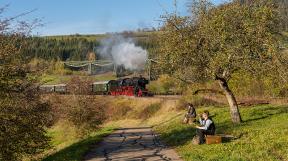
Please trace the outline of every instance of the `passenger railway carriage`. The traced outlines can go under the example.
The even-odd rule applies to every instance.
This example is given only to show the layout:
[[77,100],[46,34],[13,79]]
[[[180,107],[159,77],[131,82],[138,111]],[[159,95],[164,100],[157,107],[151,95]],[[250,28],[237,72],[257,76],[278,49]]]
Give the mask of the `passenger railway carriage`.
[[[149,95],[147,88],[146,90],[146,86],[149,82],[148,80],[142,77],[134,77],[132,78],[127,78],[115,80],[104,81],[94,82],[92,85],[92,90],[91,90],[93,94],[102,95],[109,95],[116,96],[120,95],[131,96],[135,96],[140,97]],[[52,92],[64,94],[69,93],[69,91],[66,84],[58,84],[56,85],[43,85],[39,87],[40,91],[44,93],[50,93]]]

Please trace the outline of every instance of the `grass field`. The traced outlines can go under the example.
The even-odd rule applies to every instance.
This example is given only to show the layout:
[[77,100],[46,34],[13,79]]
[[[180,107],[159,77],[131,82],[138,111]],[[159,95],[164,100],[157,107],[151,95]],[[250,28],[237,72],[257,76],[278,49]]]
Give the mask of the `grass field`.
[[[142,109],[142,113],[147,112],[150,114],[143,114],[150,117],[143,119],[133,117],[133,112],[124,117],[126,119],[113,121],[107,125],[126,126],[131,126],[148,125],[153,126],[155,130],[160,136],[163,141],[172,147],[175,148],[179,155],[186,161],[196,160],[199,161],[250,161],[256,161],[260,160],[267,161],[288,160],[288,105],[268,105],[250,106],[240,107],[243,123],[235,125],[231,122],[230,115],[228,107],[220,107],[208,106],[196,108],[199,114],[205,110],[209,110],[216,125],[216,134],[222,134],[233,135],[235,139],[225,141],[221,144],[205,145],[193,145],[191,141],[196,131],[195,127],[191,125],[185,125],[181,123],[184,115],[185,111],[177,110],[177,101],[171,100],[161,100],[157,101],[154,97],[154,105],[147,106],[147,110]],[[139,100],[139,105],[150,100]],[[134,108],[142,108],[136,106],[134,101]],[[135,113],[138,109],[134,109]]]
[[75,128],[72,127],[68,124],[62,123],[58,123],[50,129],[48,131],[48,135],[52,138],[51,141],[51,145],[53,148],[46,152],[46,156],[41,160],[46,161],[65,161],[63,160],[72,161],[79,161],[83,159],[83,157],[87,151],[89,151],[90,146],[102,140],[103,137],[109,134],[113,131],[113,127],[106,127],[98,130],[83,138],[84,137],[78,137]]
[[229,161],[239,161],[241,160],[246,161],[261,160],[265,161],[288,160],[288,106],[277,106],[268,105],[264,106],[258,106],[241,108],[241,114],[244,122],[238,125],[233,125],[230,120],[228,108],[217,108],[209,107],[197,109],[200,112],[206,109],[210,111],[217,128],[216,133],[221,134],[230,134],[238,138],[221,144],[207,145],[193,145],[191,141],[195,133],[195,128],[189,125],[185,125],[181,124],[182,116],[168,123],[155,128],[157,132],[161,134],[163,141],[174,147],[182,158],[187,161],[194,160]]

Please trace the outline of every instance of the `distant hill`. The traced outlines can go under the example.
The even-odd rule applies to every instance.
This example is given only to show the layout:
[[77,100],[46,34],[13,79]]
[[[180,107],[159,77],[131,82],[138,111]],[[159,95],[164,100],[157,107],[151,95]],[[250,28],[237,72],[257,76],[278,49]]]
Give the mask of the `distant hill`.
[[[38,58],[48,60],[59,60],[64,61],[68,60],[71,61],[81,61],[86,60],[88,53],[95,52],[97,59],[97,54],[95,48],[97,48],[100,44],[101,39],[109,36],[111,34],[98,34],[84,35],[76,34],[74,35],[65,35],[49,36],[35,37],[29,38],[29,46],[23,51],[26,56],[31,58]],[[150,37],[156,32],[130,32],[126,32],[118,33],[124,37],[129,37],[135,39],[135,43],[140,46],[146,49],[154,47],[150,39]]]
[[63,35],[49,36],[45,36],[42,38],[54,39],[58,40],[73,39],[85,39],[89,41],[98,41],[104,38],[114,34],[119,34],[125,37],[129,37],[134,38],[138,40],[141,39],[145,39],[152,35],[152,34],[156,32],[153,31],[135,32],[126,31],[128,32],[115,33],[97,34],[91,34],[83,35],[79,34],[67,35]]

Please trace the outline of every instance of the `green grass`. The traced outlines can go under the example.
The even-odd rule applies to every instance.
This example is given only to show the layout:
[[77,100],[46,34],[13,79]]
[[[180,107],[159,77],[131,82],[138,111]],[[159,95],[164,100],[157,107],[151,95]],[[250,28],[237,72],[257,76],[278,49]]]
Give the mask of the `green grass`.
[[267,161],[288,160],[288,106],[277,106],[267,105],[265,106],[260,106],[241,108],[243,123],[237,125],[233,125],[230,120],[229,112],[228,108],[219,108],[211,107],[198,109],[198,113],[206,109],[210,111],[217,128],[216,133],[221,134],[230,134],[238,138],[221,144],[205,145],[194,145],[190,142],[195,134],[195,128],[191,126],[181,124],[182,116],[164,125],[156,127],[156,131],[160,134],[163,141],[170,145],[175,147],[180,156],[185,160],[192,160],[235,161],[243,160],[244,161],[263,160]]
[[[63,148],[56,152],[50,155],[43,159],[43,161],[78,161],[82,160],[84,155],[88,152],[91,145],[96,143],[102,140],[103,137],[109,134],[113,131],[113,127],[108,127],[100,129],[99,130],[93,133],[92,133],[87,137],[83,139],[78,139],[80,140],[73,142],[75,143],[70,143],[73,141],[66,139],[60,139],[63,135],[62,131],[57,131],[57,130],[49,134],[52,136],[52,145],[57,146],[61,144],[68,144]],[[71,133],[67,133],[66,135],[69,139],[69,135],[71,135]]]

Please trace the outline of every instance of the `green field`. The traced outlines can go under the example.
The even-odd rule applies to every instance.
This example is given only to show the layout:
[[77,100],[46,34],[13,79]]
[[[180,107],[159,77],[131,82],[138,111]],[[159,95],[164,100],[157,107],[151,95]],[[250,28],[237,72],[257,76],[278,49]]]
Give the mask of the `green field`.
[[193,136],[195,135],[195,130],[192,126],[180,124],[182,116],[162,126],[156,127],[156,131],[161,134],[161,138],[169,145],[173,146],[184,160],[190,161],[191,160],[208,161],[206,160],[215,161],[244,161],[263,160],[267,161],[288,160],[288,106],[277,106],[267,105],[263,106],[258,106],[241,108],[241,114],[244,122],[238,125],[233,125],[230,120],[228,108],[222,108],[208,107],[197,109],[198,113],[206,109],[210,111],[216,124],[216,133],[221,134],[229,134],[234,136],[237,138],[220,144],[208,145],[193,145],[191,141]]

